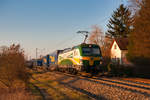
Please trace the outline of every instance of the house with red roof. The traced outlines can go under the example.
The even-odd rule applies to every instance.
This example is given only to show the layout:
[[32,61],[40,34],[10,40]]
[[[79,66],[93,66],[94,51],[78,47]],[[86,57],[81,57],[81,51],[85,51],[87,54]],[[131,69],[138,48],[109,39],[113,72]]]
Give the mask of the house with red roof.
[[122,65],[123,63],[123,65],[127,65],[131,63],[128,61],[126,56],[128,52],[127,45],[128,47],[128,39],[126,38],[117,38],[115,39],[114,39],[112,43],[110,53],[111,51],[110,55],[111,53],[111,58],[112,62],[118,63]]

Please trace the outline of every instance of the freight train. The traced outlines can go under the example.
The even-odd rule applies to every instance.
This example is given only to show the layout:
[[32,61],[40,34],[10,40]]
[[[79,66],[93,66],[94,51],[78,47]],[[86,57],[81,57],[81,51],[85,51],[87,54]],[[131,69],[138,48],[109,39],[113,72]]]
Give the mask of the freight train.
[[99,69],[102,62],[102,57],[101,50],[99,46],[95,44],[90,44],[82,43],[82,44],[75,46],[71,48],[69,48],[62,50],[56,50],[55,52],[45,56],[42,58],[43,66],[46,66],[50,68],[53,66],[55,66],[56,69],[61,70],[66,70],[70,72],[71,70],[71,72],[74,71],[72,72],[84,71],[89,72],[94,70],[98,70]]

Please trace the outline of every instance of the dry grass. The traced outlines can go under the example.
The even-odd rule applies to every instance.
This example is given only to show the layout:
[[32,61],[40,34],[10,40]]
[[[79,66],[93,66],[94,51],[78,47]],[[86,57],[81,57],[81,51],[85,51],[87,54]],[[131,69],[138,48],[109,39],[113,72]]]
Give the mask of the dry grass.
[[[40,100],[38,96],[32,94],[31,91],[28,90],[27,92],[26,88],[26,84],[23,82],[19,80],[14,80],[16,81],[12,83],[15,83],[13,84],[13,88],[11,88],[11,89],[7,87],[2,83],[0,81],[0,100]],[[29,86],[29,89],[32,90],[35,88],[33,86]]]
[[48,71],[47,73],[39,73],[33,74],[33,76],[35,79],[36,80],[32,79],[31,81],[33,84],[40,88],[40,91],[41,89],[46,99],[47,100],[90,100],[90,98],[86,95],[73,90],[60,84],[56,81],[54,80],[57,80],[58,77],[52,76],[51,75]]
[[0,92],[0,100],[35,100],[35,97],[34,96],[30,94],[26,91],[23,89],[18,89],[11,91],[12,92],[5,90],[7,89],[1,89]]

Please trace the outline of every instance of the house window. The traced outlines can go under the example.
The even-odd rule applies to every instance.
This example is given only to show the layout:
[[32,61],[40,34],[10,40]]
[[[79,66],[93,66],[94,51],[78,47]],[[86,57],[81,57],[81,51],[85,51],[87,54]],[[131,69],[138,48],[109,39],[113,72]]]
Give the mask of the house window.
[[115,43],[114,49],[117,49],[117,45]]

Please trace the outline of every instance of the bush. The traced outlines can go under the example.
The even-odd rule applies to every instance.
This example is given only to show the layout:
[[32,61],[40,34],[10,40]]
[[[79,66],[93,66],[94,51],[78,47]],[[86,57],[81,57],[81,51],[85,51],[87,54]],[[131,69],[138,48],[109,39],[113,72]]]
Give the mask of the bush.
[[146,65],[136,65],[135,68],[135,73],[136,77],[149,78],[150,78],[150,66]]
[[110,64],[110,58],[108,57],[103,57],[102,64],[103,65],[100,65],[99,69],[100,67],[99,72],[104,72],[102,73],[107,72],[108,72],[108,67]]
[[150,58],[142,57],[143,56],[139,57],[134,57],[128,56],[128,58],[134,65],[135,66],[134,73],[136,77],[150,78]]
[[133,76],[134,68],[135,67],[129,66],[117,65],[113,64],[109,63],[111,64],[108,64],[107,68],[110,75],[115,76],[129,76],[127,77],[132,76]]
[[26,85],[28,82],[29,78],[29,74],[27,70],[26,69],[25,63],[24,52],[21,48],[20,50],[20,45],[13,45],[15,44],[12,45],[6,49],[2,51],[2,53],[0,55],[0,82],[2,83],[11,90],[13,88],[15,88],[22,85],[22,86],[26,86]]

